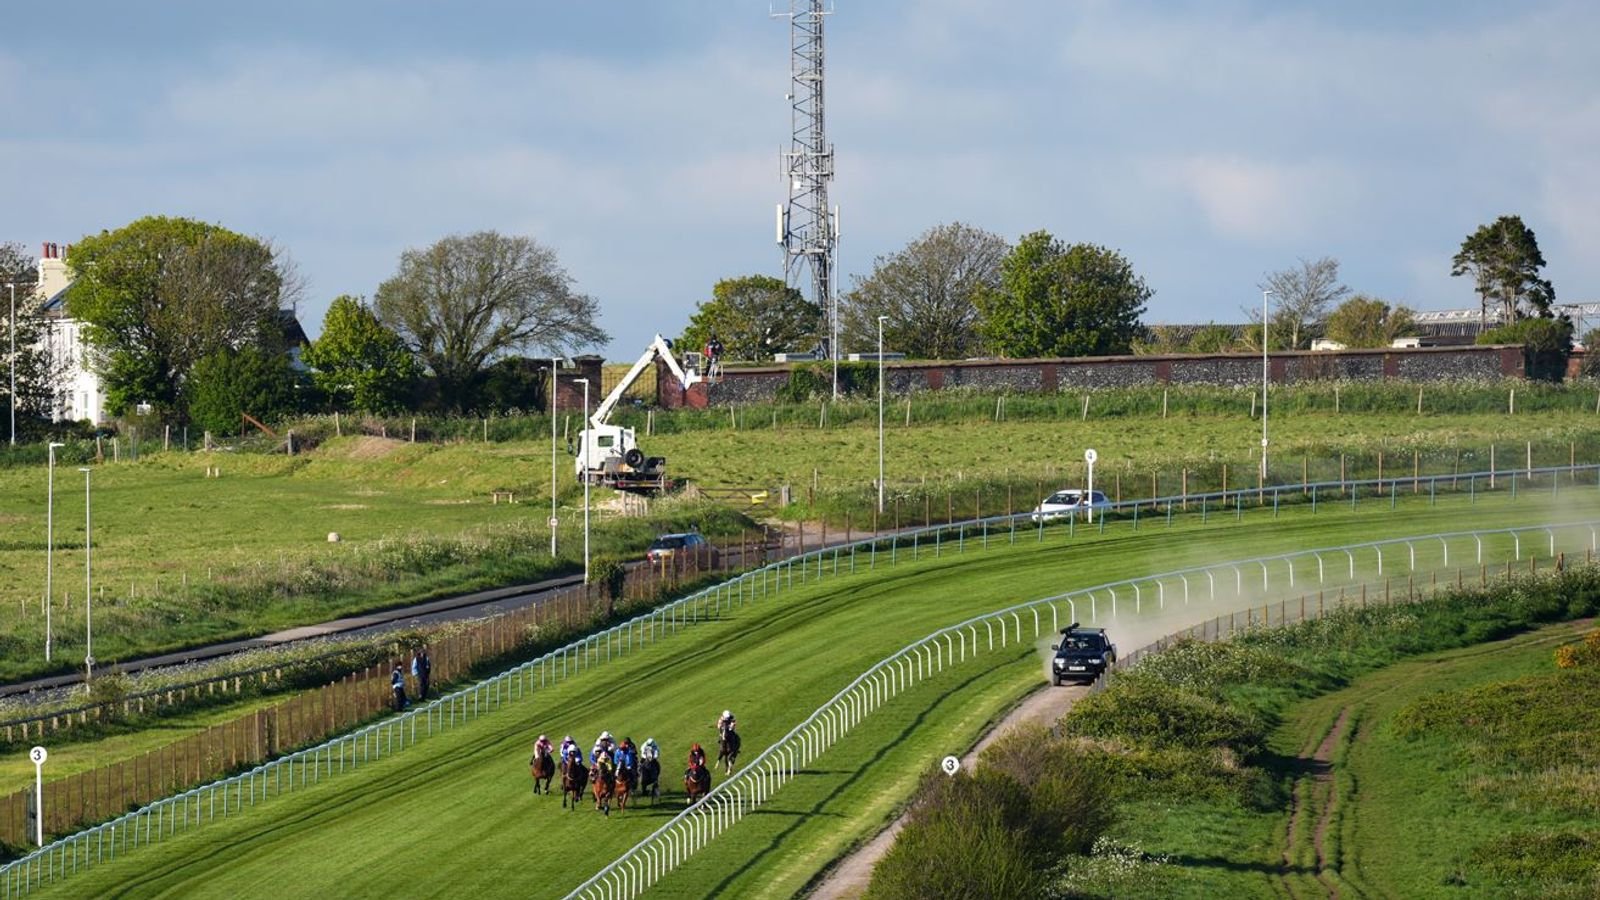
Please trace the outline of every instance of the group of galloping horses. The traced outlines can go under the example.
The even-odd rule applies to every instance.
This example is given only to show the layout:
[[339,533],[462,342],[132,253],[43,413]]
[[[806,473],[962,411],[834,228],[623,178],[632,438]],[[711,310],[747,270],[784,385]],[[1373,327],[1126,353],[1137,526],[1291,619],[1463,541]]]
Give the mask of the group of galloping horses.
[[[616,766],[610,754],[604,754],[590,766],[585,766],[581,751],[574,750],[569,757],[558,762],[550,752],[540,748],[530,760],[534,794],[549,794],[552,781],[558,773],[561,779],[563,808],[577,809],[586,789],[592,792],[596,810],[608,816],[613,804],[619,810],[626,809],[629,799],[636,793],[649,796],[653,805],[659,799],[661,764],[658,758],[640,759],[637,766]],[[697,746],[690,754],[683,782],[687,805],[692,805],[711,791],[712,774]],[[737,731],[730,727],[720,737],[717,762],[730,775],[740,752],[741,741]]]

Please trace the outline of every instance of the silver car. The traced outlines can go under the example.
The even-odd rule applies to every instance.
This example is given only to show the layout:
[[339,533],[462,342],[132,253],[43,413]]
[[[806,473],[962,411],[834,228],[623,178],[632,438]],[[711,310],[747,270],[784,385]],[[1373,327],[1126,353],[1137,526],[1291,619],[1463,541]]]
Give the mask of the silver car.
[[1077,489],[1062,489],[1045,498],[1032,512],[1031,520],[1036,523],[1044,523],[1061,520],[1068,520],[1078,515],[1080,511],[1108,509],[1112,504],[1101,491],[1088,491]]

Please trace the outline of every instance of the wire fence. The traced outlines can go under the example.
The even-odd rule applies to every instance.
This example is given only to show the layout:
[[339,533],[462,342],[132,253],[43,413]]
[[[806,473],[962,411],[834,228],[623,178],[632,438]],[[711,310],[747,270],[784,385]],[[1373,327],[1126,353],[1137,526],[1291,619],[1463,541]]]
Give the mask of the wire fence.
[[[303,749],[272,758],[266,746],[245,761],[248,770],[154,801],[88,829],[59,838],[0,869],[3,898],[18,896],[141,845],[231,814],[406,748],[434,733],[472,720],[479,714],[643,648],[733,608],[770,599],[793,587],[864,569],[989,546],[992,540],[1010,546],[1030,536],[1041,543],[1049,532],[1072,536],[1079,525],[1074,517],[1059,531],[1022,513],[897,532],[799,552],[655,608],[419,707]],[[712,810],[724,828],[759,803],[867,713],[938,666],[978,652],[980,625],[990,650],[998,622],[1001,645],[1022,639],[1023,613],[1029,611],[1037,635],[1042,608],[1048,608],[1056,629],[1062,603],[1076,622],[1082,603],[1091,623],[1104,613],[1114,618],[1130,599],[1139,614],[1147,601],[1166,607],[1169,582],[1188,603],[1193,580],[1205,574],[1214,597],[1217,566],[1122,581],[1022,604],[945,629],[879,663],[707,799],[661,829],[672,829],[669,844],[647,850],[652,882],[712,837],[704,818]],[[1209,500],[1242,518],[1247,495],[1256,497],[1251,509],[1278,511],[1277,491],[1226,491],[1200,497],[1192,513],[1209,522]],[[1169,527],[1182,497],[1116,503],[1094,513],[1094,524],[1103,534],[1107,521],[1126,522],[1137,530],[1141,508],[1163,509]],[[1270,587],[1269,561],[1297,559],[1286,565],[1289,590],[1294,589],[1296,567],[1315,557],[1319,576],[1327,579],[1326,550],[1270,557],[1232,565],[1238,593],[1244,596],[1243,565],[1261,565],[1263,591]],[[1523,478],[1549,476],[1550,490],[1559,496],[1564,473],[1569,487],[1600,488],[1600,466],[1585,465],[1534,470]],[[1363,489],[1396,503],[1395,482],[1338,483],[1353,508],[1359,504]],[[1434,503],[1444,482],[1465,477],[1474,503],[1485,472],[1426,479]],[[1523,528],[1477,533],[1477,559],[1483,560],[1483,535],[1507,534],[1521,559],[1523,535],[1538,529]],[[1499,475],[1499,488],[1515,496],[1516,482]],[[1352,549],[1346,549],[1350,578],[1359,568]],[[630,868],[627,883],[642,883],[642,871]],[[1406,541],[1389,541],[1355,546],[1389,547]],[[1415,570],[1417,555],[1414,538],[1408,564]],[[1381,576],[1385,550],[1377,550],[1376,561]],[[1012,616],[1012,629],[997,617]]]
[[[1439,572],[1448,570],[1451,546],[1456,546],[1457,560],[1472,558],[1476,575],[1486,582],[1490,574],[1484,554],[1507,549],[1518,561],[1524,557],[1524,536],[1545,537],[1551,557],[1558,553],[1558,536],[1592,561],[1600,520],[1549,525],[1433,534],[1266,556],[1127,579],[1029,601],[968,619],[929,634],[874,664],[751,762],[571,892],[569,898],[612,900],[636,896],[678,867],[717,836],[763,804],[875,710],[926,679],[980,654],[1043,637],[1043,614],[1049,615],[1051,634],[1088,612],[1092,620],[1102,598],[1113,620],[1131,599],[1138,614],[1147,597],[1164,609],[1170,584],[1173,603],[1190,604],[1204,577],[1205,601],[1216,601],[1219,574],[1225,596],[1231,586],[1235,602],[1297,587],[1317,584],[1318,604],[1308,607],[1309,592],[1292,608],[1287,599],[1263,604],[1257,620],[1254,603],[1195,626],[1199,635],[1221,640],[1243,629],[1287,624],[1291,609],[1326,611],[1329,586],[1341,588],[1336,605],[1368,594],[1363,576],[1382,575],[1387,561],[1391,580],[1383,583],[1386,603],[1395,596],[1396,567],[1404,572],[1404,597],[1416,594],[1418,573],[1430,576],[1425,586],[1437,586]],[[1134,665],[1145,654],[1166,646],[1164,641],[1130,654],[1120,665]],[[1261,574],[1260,595],[1253,577],[1257,567]],[[1465,578],[1465,569],[1455,569],[1457,581]],[[1330,560],[1347,562],[1349,567],[1328,565]]]

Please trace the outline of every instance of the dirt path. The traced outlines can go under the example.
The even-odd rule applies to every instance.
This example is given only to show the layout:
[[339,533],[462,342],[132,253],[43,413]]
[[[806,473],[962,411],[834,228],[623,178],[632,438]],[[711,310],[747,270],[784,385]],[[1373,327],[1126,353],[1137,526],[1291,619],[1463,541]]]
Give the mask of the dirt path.
[[[902,815],[870,841],[834,865],[819,884],[806,895],[813,900],[845,900],[862,896],[868,887],[874,866],[888,851],[905,824]],[[1003,734],[1021,723],[1034,722],[1052,725],[1071,708],[1074,702],[1089,692],[1087,687],[1057,688],[1046,686],[1029,695],[963,756],[963,765],[969,771],[973,770],[979,754]]]

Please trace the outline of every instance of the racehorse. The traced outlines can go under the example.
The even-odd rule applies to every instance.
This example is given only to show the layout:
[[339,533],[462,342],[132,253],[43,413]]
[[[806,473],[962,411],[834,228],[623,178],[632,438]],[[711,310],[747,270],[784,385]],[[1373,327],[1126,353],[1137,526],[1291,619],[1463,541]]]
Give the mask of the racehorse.
[[627,802],[637,782],[638,776],[637,768],[620,766],[616,770],[614,791],[618,810],[626,809]]
[[718,762],[723,765],[725,774],[730,774],[735,765],[740,749],[741,741],[736,730],[728,727],[723,733],[719,745]]
[[595,810],[603,812],[608,818],[612,799],[615,795],[616,785],[616,771],[612,764],[605,758],[598,759],[593,768],[593,775],[591,787],[595,802]]
[[639,789],[641,793],[648,793],[652,800],[652,806],[659,797],[659,781],[661,769],[659,759],[643,759],[640,765],[640,780]]
[[582,764],[580,755],[574,753],[569,759],[562,763],[561,769],[563,788],[563,807],[568,809],[568,798],[572,799],[570,809],[576,809],[587,785],[589,773],[587,768]]
[[[530,767],[533,780],[533,791],[535,795],[542,793],[549,794],[551,782],[556,772],[556,765],[553,757],[549,752],[537,752],[530,760]],[[543,783],[541,792],[541,780]]]
[[688,805],[692,805],[697,802],[709,792],[712,786],[712,782],[710,770],[704,766],[696,764],[686,770],[684,784]]

